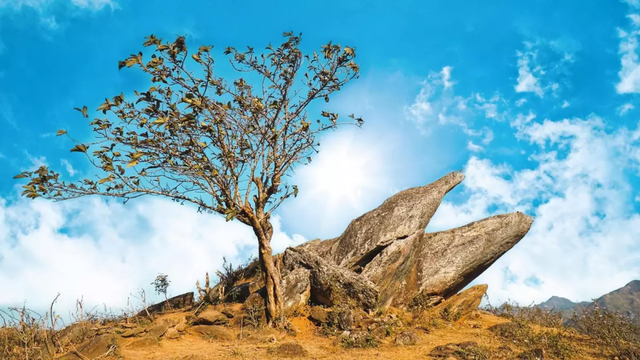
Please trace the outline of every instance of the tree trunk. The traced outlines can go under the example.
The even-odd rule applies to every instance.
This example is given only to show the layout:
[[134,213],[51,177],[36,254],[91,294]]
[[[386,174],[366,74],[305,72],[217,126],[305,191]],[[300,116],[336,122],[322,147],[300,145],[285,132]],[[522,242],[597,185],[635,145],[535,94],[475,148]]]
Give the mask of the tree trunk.
[[283,310],[283,300],[281,292],[280,275],[279,271],[276,267],[273,260],[272,250],[270,243],[273,232],[272,228],[270,224],[258,235],[259,249],[259,262],[264,279],[266,291],[266,297],[265,302],[267,322],[270,326]]

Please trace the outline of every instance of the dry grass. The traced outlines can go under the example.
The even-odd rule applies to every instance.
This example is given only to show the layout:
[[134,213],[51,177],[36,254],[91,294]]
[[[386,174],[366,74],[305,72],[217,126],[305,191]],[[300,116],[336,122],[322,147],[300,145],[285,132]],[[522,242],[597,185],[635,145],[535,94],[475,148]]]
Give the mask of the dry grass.
[[497,308],[489,305],[486,308],[491,314],[509,319],[511,322],[495,326],[492,330],[497,336],[528,349],[544,349],[546,353],[558,358],[568,358],[575,349],[575,343],[581,341],[579,334],[587,337],[586,341],[597,347],[597,352],[609,358],[616,358],[630,360],[640,360],[640,326],[633,323],[631,319],[617,313],[608,311],[595,305],[575,313],[569,321],[563,321],[561,312],[546,311],[536,307],[523,307],[516,304],[506,303]]
[[[290,322],[283,322],[283,333],[296,343],[262,349],[264,353],[257,354],[251,344],[238,341],[233,348],[221,340],[203,341],[195,338],[187,341],[197,346],[197,355],[207,357],[206,349],[224,348],[225,357],[253,359],[263,355],[269,358],[295,357],[306,351],[318,358],[331,358],[331,354],[339,354],[346,359],[382,354],[382,358],[407,359],[433,352],[449,353],[461,359],[495,359],[536,358],[539,353],[550,359],[613,359],[640,360],[640,328],[625,317],[595,306],[577,314],[568,322],[563,323],[562,314],[508,303],[498,307],[488,306],[470,318],[457,321],[455,314],[445,310],[438,313],[423,311],[404,312],[398,309],[371,315],[370,321],[376,319],[375,327],[353,328],[349,331],[344,331],[354,320],[339,315],[345,311],[339,307],[328,309],[327,320],[319,329],[307,319],[309,308],[294,315]],[[54,299],[49,312],[42,315],[23,307],[0,311],[0,359],[14,360],[23,359],[55,359],[60,354],[72,352],[86,342],[99,336],[96,330],[117,323],[133,324],[137,327],[145,327],[149,322],[134,316],[140,311],[132,308],[121,317],[99,314],[94,309],[85,312],[81,300],[77,302],[74,324],[63,329],[62,320],[53,312]],[[263,326],[260,304],[244,308],[240,329],[227,328],[232,333],[252,332],[257,331]],[[413,331],[421,339],[416,346],[402,347],[395,344],[393,335],[402,331]],[[184,342],[162,340],[162,354],[180,356]],[[114,342],[102,357],[121,354],[118,343]],[[123,357],[135,356],[125,349]],[[136,338],[121,340],[126,345]],[[158,320],[166,315],[158,314]],[[196,345],[199,340],[203,345]]]

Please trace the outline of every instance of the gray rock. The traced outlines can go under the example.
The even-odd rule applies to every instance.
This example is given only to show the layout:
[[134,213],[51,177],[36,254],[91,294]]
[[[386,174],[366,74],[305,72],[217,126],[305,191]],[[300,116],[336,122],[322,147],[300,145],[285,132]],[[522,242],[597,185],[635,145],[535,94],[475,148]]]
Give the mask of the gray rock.
[[283,277],[281,289],[284,300],[284,309],[285,313],[291,313],[301,306],[305,305],[309,302],[311,294],[310,279],[310,270],[303,268],[299,268],[290,272],[285,276]]
[[193,306],[193,302],[194,292],[189,292],[184,294],[183,294],[170,298],[166,300],[150,306],[145,310],[140,311],[136,316],[141,317],[149,316],[147,314],[147,312],[150,314],[162,313],[166,311],[173,310],[187,309]]
[[533,221],[529,216],[517,212],[509,214],[495,216],[451,230],[426,234],[421,230],[414,233],[406,239],[395,242],[383,250],[376,258],[366,265],[362,275],[375,284],[380,293],[380,304],[384,306],[403,306],[411,302],[413,298],[421,292],[431,295],[439,295],[446,298],[455,294],[467,285],[516,244],[528,231]]
[[377,208],[352,221],[342,235],[337,238],[307,245],[307,247],[328,261],[357,271],[388,245],[399,239],[405,238],[419,230],[424,230],[439,206],[444,196],[464,179],[464,175],[459,172],[453,172],[428,185],[407,189],[392,196],[385,201]]
[[224,327],[215,325],[198,325],[192,326],[189,330],[190,332],[201,335],[207,338],[213,339],[224,340],[230,341],[235,339],[232,333]]
[[403,331],[397,335],[394,341],[395,344],[401,346],[407,346],[416,345],[418,340],[418,336],[412,331]]
[[307,268],[310,272],[310,295],[312,303],[325,305],[330,307],[336,305],[347,305],[362,308],[366,310],[372,309],[376,307],[378,294],[372,283],[355,273],[347,269],[336,266],[313,254],[303,249],[298,249],[288,248],[284,254],[283,262],[285,269],[292,271],[298,268]]
[[193,325],[226,325],[229,321],[228,317],[219,311],[212,309],[206,309],[199,314],[197,316],[193,321]]

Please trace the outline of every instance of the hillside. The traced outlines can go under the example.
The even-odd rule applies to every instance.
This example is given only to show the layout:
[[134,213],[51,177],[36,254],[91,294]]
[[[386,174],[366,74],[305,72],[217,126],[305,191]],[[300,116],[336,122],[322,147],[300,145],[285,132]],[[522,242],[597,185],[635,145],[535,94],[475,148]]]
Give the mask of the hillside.
[[579,303],[572,302],[571,300],[561,297],[556,296],[552,296],[551,298],[544,302],[537,305],[536,306],[544,310],[557,312],[562,311],[572,310],[579,306],[587,306],[592,303],[584,301]]
[[611,311],[617,312],[632,319],[636,324],[640,324],[640,280],[634,280],[623,287],[606,294],[595,300],[596,304]]
[[479,285],[454,296],[438,305],[410,311],[390,308],[385,311],[367,314],[359,310],[340,307],[301,306],[285,322],[275,328],[263,326],[258,310],[245,304],[222,304],[203,306],[194,302],[185,308],[151,314],[152,320],[139,314],[125,317],[77,322],[59,331],[46,333],[36,327],[0,327],[0,359],[62,359],[67,360],[116,358],[125,359],[199,359],[271,359],[294,358],[317,359],[457,359],[462,360],[517,359],[609,359],[616,355],[620,359],[640,359],[640,350],[632,344],[616,340],[613,346],[607,344],[613,339],[588,337],[573,330],[549,323],[545,324],[544,312],[533,312],[520,309],[518,317],[511,313],[498,313],[476,308],[486,290],[486,285]]
[[553,296],[546,301],[536,305],[535,306],[541,309],[549,311],[558,312],[562,311],[564,319],[568,319],[577,311],[581,311],[588,308],[593,308],[595,303],[600,307],[619,314],[629,318],[636,324],[640,324],[640,280],[634,280],[622,287],[604,295],[592,302],[584,301],[577,303],[565,298]]

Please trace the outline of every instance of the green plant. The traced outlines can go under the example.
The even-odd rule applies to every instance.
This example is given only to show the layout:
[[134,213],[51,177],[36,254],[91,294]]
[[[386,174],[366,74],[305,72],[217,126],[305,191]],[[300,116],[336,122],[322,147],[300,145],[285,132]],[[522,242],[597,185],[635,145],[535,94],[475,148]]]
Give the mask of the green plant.
[[164,294],[165,300],[167,300],[167,290],[170,284],[170,282],[168,279],[168,275],[160,274],[159,274],[151,285],[154,285],[156,293],[160,294]]
[[258,328],[262,327],[264,325],[262,321],[265,313],[265,306],[261,303],[253,302],[249,301],[243,305],[243,309],[245,313],[245,316],[243,322],[244,325],[253,327]]

